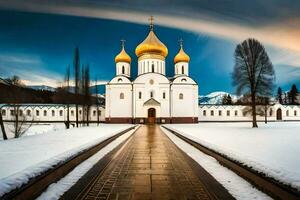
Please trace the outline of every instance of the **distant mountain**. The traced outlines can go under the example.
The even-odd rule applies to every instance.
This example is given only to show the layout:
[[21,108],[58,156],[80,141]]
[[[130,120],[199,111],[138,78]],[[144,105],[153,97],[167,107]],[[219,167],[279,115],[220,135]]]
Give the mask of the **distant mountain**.
[[48,91],[52,91],[52,92],[56,91],[56,88],[50,86],[42,85],[30,85],[26,87],[36,90]]
[[[56,88],[50,86],[42,85],[30,85],[26,87],[36,90],[48,91],[52,91],[52,92],[56,91]],[[98,85],[98,94],[102,94],[102,96],[105,92],[105,85],[101,84],[102,85]],[[96,86],[91,86],[90,89],[91,94],[95,94],[96,92]],[[75,90],[74,87],[71,86],[69,92],[74,93]]]
[[232,101],[235,102],[238,98],[237,96],[226,92],[218,91],[217,92],[213,92],[207,95],[201,96],[199,96],[199,103],[202,104],[222,104],[223,97],[224,95],[228,95],[228,94],[232,97]]

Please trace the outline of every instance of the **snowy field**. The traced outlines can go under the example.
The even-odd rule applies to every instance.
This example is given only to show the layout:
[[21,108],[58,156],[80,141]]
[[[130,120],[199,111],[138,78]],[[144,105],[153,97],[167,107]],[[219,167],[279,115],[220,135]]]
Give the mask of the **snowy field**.
[[[9,191],[27,182],[32,177],[36,176],[60,162],[67,159],[92,146],[132,126],[133,125],[118,125],[102,124],[97,127],[88,127],[76,128],[67,130],[63,129],[55,129],[49,128],[50,130],[43,134],[37,134],[30,136],[24,136],[20,138],[0,141],[0,158],[1,162],[0,169],[0,196]],[[36,127],[35,130],[40,130],[40,127]],[[34,129],[34,126],[30,127]]]
[[252,129],[250,123],[211,123],[189,124],[178,124],[166,125],[166,127],[170,128],[191,139],[209,148],[213,149],[256,170],[276,179],[297,189],[300,190],[300,128],[300,122],[273,122],[266,125],[263,123],[259,123],[259,129]]
[[[64,123],[37,123],[39,124],[34,124],[30,125],[26,124],[23,126],[26,130],[27,129],[23,136],[21,137],[27,136],[31,136],[33,135],[46,133],[50,131],[54,131],[66,129]],[[5,122],[7,123],[4,123],[7,136],[9,139],[14,138],[14,134],[13,132],[14,128],[13,123],[9,122]],[[0,140],[3,140],[3,137],[1,129],[0,130]]]

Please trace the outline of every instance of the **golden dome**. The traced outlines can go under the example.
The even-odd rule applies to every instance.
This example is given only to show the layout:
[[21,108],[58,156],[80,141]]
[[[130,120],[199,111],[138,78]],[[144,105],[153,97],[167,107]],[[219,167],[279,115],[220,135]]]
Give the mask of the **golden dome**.
[[122,62],[132,63],[131,62],[131,58],[126,52],[124,47],[124,43],[122,41],[122,49],[120,53],[115,57],[115,63]]
[[179,62],[188,62],[190,61],[190,57],[184,52],[182,42],[180,45],[180,49],[178,53],[174,58],[174,62],[175,64]]
[[159,40],[155,34],[152,29],[151,29],[148,35],[144,41],[137,46],[135,52],[137,56],[138,57],[139,57],[146,54],[155,54],[163,56],[165,58],[168,54],[168,50],[166,46]]

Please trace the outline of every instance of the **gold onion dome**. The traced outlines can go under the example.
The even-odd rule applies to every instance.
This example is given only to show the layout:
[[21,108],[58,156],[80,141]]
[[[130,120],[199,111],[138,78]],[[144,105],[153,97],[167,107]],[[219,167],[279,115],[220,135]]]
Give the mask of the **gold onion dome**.
[[168,55],[168,50],[166,46],[158,39],[153,30],[153,18],[150,18],[151,22],[150,23],[150,31],[148,35],[144,41],[137,46],[135,52],[137,56],[138,57],[139,57],[145,54],[156,54],[165,57]]
[[115,63],[122,62],[131,63],[131,58],[126,52],[124,46],[124,39],[122,42],[122,49],[120,53],[115,57]]
[[182,42],[181,40],[180,49],[178,53],[174,58],[174,62],[175,64],[179,62],[188,62],[190,61],[190,57],[184,52]]

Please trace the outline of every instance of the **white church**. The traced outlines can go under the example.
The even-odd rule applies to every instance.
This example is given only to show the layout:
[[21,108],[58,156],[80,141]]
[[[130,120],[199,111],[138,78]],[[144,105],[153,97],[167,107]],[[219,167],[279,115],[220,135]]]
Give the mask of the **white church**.
[[134,78],[131,75],[131,57],[125,52],[124,42],[122,42],[122,48],[120,53],[115,57],[116,69],[116,76],[106,85],[105,120],[108,123],[198,123],[198,85],[189,75],[189,65],[190,57],[184,52],[181,40],[179,52],[174,59],[175,73],[173,77],[166,77],[166,69],[165,60],[168,54],[168,49],[158,38],[155,34],[152,20],[150,26],[150,30],[145,40],[136,47],[135,53],[138,58],[138,76]]

